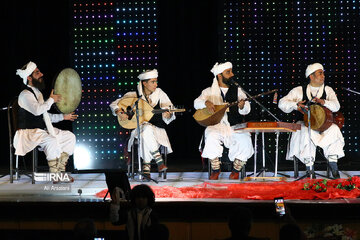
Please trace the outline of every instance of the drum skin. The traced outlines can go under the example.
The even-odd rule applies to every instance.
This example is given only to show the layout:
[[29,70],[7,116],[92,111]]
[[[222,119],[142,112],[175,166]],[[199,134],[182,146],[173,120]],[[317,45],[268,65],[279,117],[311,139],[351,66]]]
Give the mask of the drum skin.
[[82,90],[81,80],[79,75],[74,69],[70,68],[66,68],[61,71],[58,75],[55,81],[54,86],[54,94],[61,94],[61,101],[57,102],[56,106],[59,111],[65,114],[67,114],[75,111],[79,104],[81,100]]
[[[333,115],[331,111],[327,108],[316,104],[314,104],[310,106],[310,113],[311,111],[310,117],[311,129],[316,130],[322,132],[326,130],[331,126],[334,121],[333,120]],[[304,117],[305,126],[308,126],[307,118],[307,114],[305,112]]]

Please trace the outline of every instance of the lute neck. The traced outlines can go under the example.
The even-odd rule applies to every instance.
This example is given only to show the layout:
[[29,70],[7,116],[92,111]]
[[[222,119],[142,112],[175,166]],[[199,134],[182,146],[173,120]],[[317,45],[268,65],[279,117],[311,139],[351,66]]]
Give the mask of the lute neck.
[[171,112],[169,113],[178,112],[183,112],[186,110],[184,109],[153,109],[152,112],[154,114],[159,114],[165,112]]
[[[250,100],[255,99],[261,96],[270,94],[274,92],[278,91],[278,89],[276,89],[263,93],[258,94],[251,97],[245,98],[244,101],[246,101]],[[241,100],[239,100],[237,101],[228,103],[228,105],[227,103],[228,107],[230,107],[238,104]]]

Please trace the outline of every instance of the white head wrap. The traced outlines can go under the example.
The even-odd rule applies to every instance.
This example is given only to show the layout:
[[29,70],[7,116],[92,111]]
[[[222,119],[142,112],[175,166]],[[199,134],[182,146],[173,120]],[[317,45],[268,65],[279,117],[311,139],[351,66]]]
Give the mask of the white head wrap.
[[214,75],[215,76],[216,76],[224,71],[224,70],[232,68],[232,63],[230,62],[226,62],[224,63],[215,63],[215,64],[211,70],[211,71]]
[[[139,95],[145,100],[145,95],[144,97],[143,90],[142,81],[145,80],[156,78],[158,78],[158,73],[157,69],[152,69],[154,70],[148,70],[140,74],[138,77],[140,81],[138,83],[137,87]],[[151,102],[153,102],[149,105],[155,106],[156,105],[159,100],[159,95],[158,97],[159,91],[154,91],[150,96]],[[153,105],[154,103],[155,105]]]
[[157,69],[152,69],[154,70],[148,70],[140,74],[138,77],[140,80],[140,81],[145,80],[156,78],[158,77],[158,73]]
[[26,86],[27,84],[27,77],[31,75],[33,71],[37,68],[36,64],[30,61],[27,65],[25,70],[19,69],[17,69],[16,74],[17,75],[19,75],[23,80],[23,82]]
[[307,66],[305,74],[306,78],[311,74],[318,70],[324,70],[323,66],[319,63],[313,63],[315,64],[311,64]]
[[[19,75],[23,80],[23,82],[26,86],[27,84],[27,77],[30,76],[37,67],[38,66],[34,63],[30,61],[26,66],[26,70],[18,69],[17,68],[16,75]],[[58,141],[58,138],[56,134],[50,118],[49,114],[47,111],[43,113],[43,117],[48,133],[53,136],[57,139],[55,140]],[[42,97],[40,98],[39,99],[39,103],[43,103],[44,101]]]
[[217,105],[222,104],[222,99],[220,89],[216,76],[219,74],[221,74],[224,70],[232,68],[232,63],[230,62],[227,62],[223,63],[215,63],[215,64],[211,70],[211,71],[214,75],[213,82],[211,88],[211,95],[210,99],[213,103]]

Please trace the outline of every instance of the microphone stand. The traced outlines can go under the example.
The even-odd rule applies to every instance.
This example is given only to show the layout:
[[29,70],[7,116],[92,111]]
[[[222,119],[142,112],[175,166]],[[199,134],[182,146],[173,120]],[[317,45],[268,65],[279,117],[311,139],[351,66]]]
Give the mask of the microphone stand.
[[271,115],[275,120],[280,122],[280,120],[268,109],[256,99],[247,92],[235,81],[231,79],[229,81],[242,90],[248,97],[249,98],[255,102],[261,107],[263,111],[265,111]]
[[360,95],[360,92],[355,91],[348,88],[342,87],[342,89],[343,89],[350,92]]
[[[256,99],[252,96],[246,91],[235,81],[231,79],[229,79],[229,83],[233,84],[242,90],[247,96],[250,100],[254,100],[262,109],[262,111],[265,111],[270,115],[277,121],[280,122],[280,120],[267,108]],[[277,174],[287,177],[291,177],[290,176],[285,174],[279,173],[277,172],[278,156],[278,149],[279,133],[280,132],[276,131],[276,152],[275,169],[274,176],[275,178]],[[262,173],[264,177],[267,169],[268,170],[265,166],[265,158],[264,139],[264,132],[262,132],[263,155],[263,165],[262,167],[257,174],[256,177],[260,176]],[[254,173],[247,175],[250,176],[256,173],[256,156],[254,158]],[[257,136],[259,132],[255,132],[255,149],[257,149],[256,144],[257,146]],[[255,153],[256,154],[256,150]]]
[[158,183],[159,182],[154,179],[152,179],[152,178],[145,175],[142,170],[141,158],[140,154],[141,146],[140,127],[139,116],[139,108],[138,104],[142,96],[139,96],[135,103],[135,108],[137,125],[137,129],[138,147],[138,155],[137,153],[138,159],[138,168],[139,180],[143,180],[141,179],[143,178],[147,180],[152,181],[156,183]]
[[[300,108],[305,112],[307,112],[308,131],[309,140],[308,138],[309,144],[309,150],[310,154],[309,154],[310,156],[312,152],[311,150],[313,146],[311,136],[311,111],[310,104],[315,98],[315,97],[309,101],[308,102],[305,106],[305,108]],[[315,160],[311,155],[310,160],[310,161],[314,163],[310,166],[310,170],[307,170],[305,174],[301,177],[295,180],[296,181],[298,181],[302,179],[310,177],[310,179],[316,178],[316,176],[320,176],[324,178],[328,178],[327,176],[317,173],[314,170],[314,164]],[[332,179],[334,178],[329,178]]]

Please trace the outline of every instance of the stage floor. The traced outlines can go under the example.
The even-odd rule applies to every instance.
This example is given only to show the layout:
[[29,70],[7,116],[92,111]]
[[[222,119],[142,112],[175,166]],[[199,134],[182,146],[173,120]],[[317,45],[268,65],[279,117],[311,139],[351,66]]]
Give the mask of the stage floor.
[[[0,202],[93,202],[99,202],[104,201],[102,197],[96,196],[96,194],[107,189],[105,178],[105,174],[101,173],[84,173],[82,174],[72,174],[75,180],[73,183],[54,184],[50,182],[37,182],[31,185],[31,178],[23,175],[12,183],[10,183],[9,175],[0,178]],[[130,184],[135,185],[143,183],[153,186],[160,187],[172,187],[176,188],[185,187],[189,187],[209,183],[232,184],[237,183],[241,184],[250,183],[264,183],[280,181],[279,178],[272,178],[274,174],[267,171],[265,176],[261,176],[257,178],[252,178],[247,181],[233,180],[228,180],[229,172],[222,172],[218,180],[214,181],[208,180],[207,172],[167,172],[167,179],[159,178],[157,173],[152,173],[152,177],[159,182],[157,183],[152,181],[148,182],[140,181],[136,175],[134,179],[130,179]],[[177,202],[181,201],[188,202],[222,202],[226,203],[233,202],[256,202],[260,201],[271,202],[271,200],[253,200],[237,198],[169,198],[160,197],[155,200],[158,202]],[[329,202],[345,203],[354,202],[360,203],[360,198],[353,199],[341,199],[319,200],[285,200],[294,203],[299,202],[303,203],[308,202],[320,202],[324,203]],[[349,176],[360,176],[360,171],[341,171],[340,173],[342,178],[346,178]],[[287,182],[291,182],[295,180],[293,177],[293,172],[279,172],[291,176],[289,177],[280,179]],[[325,175],[325,171],[318,171],[316,172]],[[301,176],[305,173],[301,170],[298,174]],[[251,171],[246,174],[249,175]]]
[[[161,218],[162,223],[166,224],[172,236],[171,240],[196,239],[223,239],[230,234],[226,223],[228,215],[238,205],[248,208],[252,211],[254,220],[252,235],[259,237],[269,237],[273,239],[278,239],[278,230],[282,222],[275,213],[273,200],[259,200],[243,198],[209,197],[198,197],[198,194],[218,193],[222,194],[233,193],[247,194],[264,183],[276,186],[291,184],[296,184],[293,177],[285,178],[281,183],[278,179],[272,179],[273,173],[267,172],[265,180],[259,178],[250,181],[228,180],[229,172],[222,172],[218,181],[209,181],[207,172],[168,172],[166,180],[158,179],[158,173],[152,173],[152,177],[159,182],[145,182],[129,179],[132,186],[144,183],[152,186],[156,196],[156,202],[154,209]],[[76,179],[72,184],[53,184],[49,182],[37,182],[31,185],[31,178],[24,176],[10,184],[8,175],[0,178],[0,230],[3,234],[22,234],[26,236],[57,236],[61,239],[70,234],[77,221],[85,218],[94,220],[101,236],[117,236],[104,239],[120,239],[119,235],[125,226],[114,226],[109,221],[109,197],[104,201],[103,197],[107,187],[104,173],[82,173],[71,175]],[[285,199],[287,210],[304,229],[314,222],[325,224],[341,224],[352,229],[358,229],[360,225],[359,219],[360,209],[360,197],[345,198],[341,197],[333,199],[314,199],[310,200],[290,199]],[[186,194],[191,193],[184,198],[164,197],[175,192],[181,195],[182,191]],[[360,171],[341,172],[341,178],[347,178],[347,175],[358,176]],[[245,192],[234,190],[233,186],[249,188]],[[298,182],[295,192],[301,192],[302,183]],[[121,206],[126,208],[130,205],[123,200]],[[292,176],[294,172],[280,172]],[[300,171],[298,175],[302,176],[304,172]],[[316,172],[325,175],[324,171]],[[270,186],[269,193],[274,190]],[[286,188],[283,192],[291,192]]]

